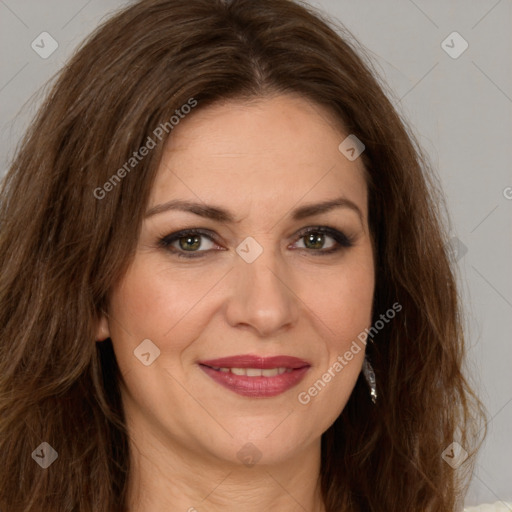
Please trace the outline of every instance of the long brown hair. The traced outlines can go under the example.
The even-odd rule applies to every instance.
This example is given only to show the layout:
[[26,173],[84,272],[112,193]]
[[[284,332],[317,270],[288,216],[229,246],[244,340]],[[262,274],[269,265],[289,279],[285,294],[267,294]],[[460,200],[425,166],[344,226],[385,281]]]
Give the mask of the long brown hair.
[[[133,257],[144,212],[166,138],[172,136],[171,116],[193,98],[196,111],[220,100],[256,98],[275,93],[296,93],[329,109],[349,132],[365,143],[364,162],[368,174],[370,226],[376,249],[374,321],[396,301],[404,308],[395,320],[386,324],[366,349],[376,374],[378,401],[372,405],[365,381],[361,376],[343,412],[322,438],[321,486],[327,512],[400,511],[452,511],[465,490],[482,422],[485,410],[463,376],[464,336],[454,266],[445,247],[446,223],[437,181],[410,129],[387,99],[365,54],[341,25],[335,26],[309,7],[289,0],[144,0],[128,7],[97,29],[63,69],[23,141],[4,180],[0,197],[0,454],[0,510],[12,512],[108,512],[125,510],[127,476],[130,472],[128,439],[119,392],[119,372],[110,341],[95,344],[95,327],[100,310],[108,311],[108,292],[122,276]],[[119,180],[112,178],[162,125],[167,126],[155,147]],[[440,454],[455,440],[471,455],[456,472]],[[43,471],[30,455],[44,441],[59,453],[56,462]]]

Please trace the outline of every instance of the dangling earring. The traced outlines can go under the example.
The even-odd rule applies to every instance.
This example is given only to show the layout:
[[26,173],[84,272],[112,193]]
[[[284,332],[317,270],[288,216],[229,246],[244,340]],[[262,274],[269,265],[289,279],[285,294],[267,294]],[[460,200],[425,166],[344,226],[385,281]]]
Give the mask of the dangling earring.
[[366,356],[365,357],[362,369],[365,378],[367,382],[370,389],[371,400],[375,405],[377,398],[376,379],[374,371]]

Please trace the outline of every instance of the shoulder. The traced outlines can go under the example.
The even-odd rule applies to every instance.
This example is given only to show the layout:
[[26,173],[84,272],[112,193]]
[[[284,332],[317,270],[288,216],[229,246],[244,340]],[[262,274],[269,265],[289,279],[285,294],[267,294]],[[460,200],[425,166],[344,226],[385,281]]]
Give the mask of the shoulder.
[[500,501],[493,504],[484,504],[477,506],[464,508],[464,512],[512,512],[512,503]]

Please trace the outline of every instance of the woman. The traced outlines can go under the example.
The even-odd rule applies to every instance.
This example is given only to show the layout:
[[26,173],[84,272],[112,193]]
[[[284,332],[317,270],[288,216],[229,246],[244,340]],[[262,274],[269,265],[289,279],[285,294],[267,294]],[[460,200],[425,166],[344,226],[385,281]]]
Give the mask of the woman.
[[0,447],[2,451],[0,509],[12,512],[209,510],[349,512],[370,511],[458,511],[485,424],[484,409],[463,376],[464,342],[453,269],[447,255],[437,183],[421,151],[377,83],[367,62],[321,16],[289,0],[143,0],[125,9],[98,29],[68,63],[29,131],[2,185],[0,213],[1,295]]

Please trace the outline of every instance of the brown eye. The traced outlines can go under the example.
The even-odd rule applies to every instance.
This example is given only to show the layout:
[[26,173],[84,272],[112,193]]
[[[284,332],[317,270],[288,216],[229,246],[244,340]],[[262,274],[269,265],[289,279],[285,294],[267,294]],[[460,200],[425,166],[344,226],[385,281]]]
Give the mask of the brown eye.
[[177,240],[180,249],[187,250],[195,251],[197,249],[199,249],[202,244],[201,241],[201,235],[194,235],[190,236],[182,237]]
[[[203,257],[216,247],[220,247],[215,242],[213,234],[210,232],[194,228],[193,229],[185,230],[170,234],[160,239],[158,245],[175,254],[179,257],[192,258]],[[298,249],[307,251],[316,255],[326,255],[340,251],[353,245],[352,240],[343,233],[335,229],[327,227],[316,227],[312,228],[308,228],[299,233],[297,243],[302,241],[303,246]],[[326,239],[331,239],[326,248]]]
[[[315,228],[309,228],[303,231],[299,235],[299,241],[303,241],[304,247],[299,247],[299,249],[304,249],[320,255],[325,254],[330,254],[352,246],[353,245],[353,241],[343,233],[332,228],[324,227],[317,227]],[[328,247],[325,247],[326,242],[326,238],[331,240],[334,242],[329,243]]]
[[[301,240],[304,240],[304,244],[307,249],[319,249],[326,248],[322,246],[324,246],[326,237],[331,238],[323,233],[311,232],[301,238]],[[331,245],[330,249],[333,244]]]
[[207,252],[215,246],[213,238],[209,233],[200,230],[192,229],[171,234],[164,237],[159,241],[159,246],[169,250],[181,257],[199,257],[203,255],[201,253]]

